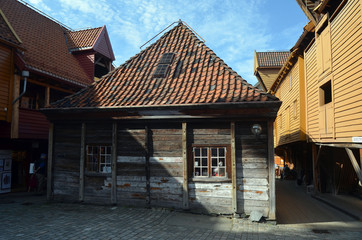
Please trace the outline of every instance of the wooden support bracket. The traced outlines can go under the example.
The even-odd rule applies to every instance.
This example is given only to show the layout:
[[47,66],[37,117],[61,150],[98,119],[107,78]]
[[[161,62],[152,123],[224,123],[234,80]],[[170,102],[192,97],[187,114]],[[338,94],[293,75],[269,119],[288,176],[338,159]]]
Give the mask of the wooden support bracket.
[[346,151],[350,159],[354,169],[355,170],[357,175],[359,179],[359,181],[361,181],[362,183],[362,172],[358,162],[357,161],[354,155],[352,150],[349,148],[345,148]]

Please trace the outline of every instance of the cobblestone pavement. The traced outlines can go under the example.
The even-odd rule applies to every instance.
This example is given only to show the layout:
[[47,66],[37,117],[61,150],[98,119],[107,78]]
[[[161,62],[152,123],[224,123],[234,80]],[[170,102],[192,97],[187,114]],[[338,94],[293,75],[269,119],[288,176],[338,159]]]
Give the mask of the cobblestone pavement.
[[117,206],[101,206],[74,204],[2,200],[0,204],[0,239],[88,239],[206,239],[220,239],[224,240],[235,239],[347,239],[362,239],[362,222],[313,224],[295,225],[277,225],[269,223],[254,223],[247,220],[238,218],[216,217],[179,212],[161,209],[128,208]]

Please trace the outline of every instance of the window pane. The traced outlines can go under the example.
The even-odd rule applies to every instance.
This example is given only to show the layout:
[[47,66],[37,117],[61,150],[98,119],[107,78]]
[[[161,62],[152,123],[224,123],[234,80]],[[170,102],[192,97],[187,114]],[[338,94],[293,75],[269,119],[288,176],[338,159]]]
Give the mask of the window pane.
[[219,176],[225,176],[225,168],[219,168]]
[[101,146],[103,147],[100,147],[100,152],[101,154],[105,154],[105,147]]
[[202,156],[206,156],[207,158],[208,154],[208,148],[202,148]]
[[112,156],[108,155],[106,157],[106,163],[109,165],[111,162],[111,157]]
[[213,157],[217,157],[218,156],[217,152],[217,148],[212,148],[211,151],[211,156]]
[[217,158],[212,158],[212,164],[213,168],[214,166],[218,166],[218,163]]
[[202,168],[202,176],[208,176],[208,169],[206,168]]
[[219,148],[219,155],[220,157],[224,157],[225,155],[225,148]]
[[109,147],[111,146],[107,147],[107,154],[111,154],[111,147]]
[[200,176],[200,168],[195,168],[195,176]]
[[200,156],[200,148],[195,148],[194,150],[195,156]]
[[195,167],[201,166],[200,165],[200,158],[195,158]]
[[93,154],[98,154],[98,148],[96,147],[92,147],[93,151]]
[[202,158],[202,166],[208,166],[208,158]]
[[219,166],[225,166],[225,158],[219,158]]

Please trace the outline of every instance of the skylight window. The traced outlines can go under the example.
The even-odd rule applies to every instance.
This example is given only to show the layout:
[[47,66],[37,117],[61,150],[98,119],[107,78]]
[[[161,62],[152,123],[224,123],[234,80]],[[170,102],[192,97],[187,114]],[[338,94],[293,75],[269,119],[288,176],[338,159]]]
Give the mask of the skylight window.
[[159,62],[159,64],[171,64],[174,57],[174,53],[164,53],[161,58]]
[[167,64],[159,64],[156,69],[153,75],[154,77],[158,77],[162,78],[166,77],[167,74],[169,70],[169,65]]

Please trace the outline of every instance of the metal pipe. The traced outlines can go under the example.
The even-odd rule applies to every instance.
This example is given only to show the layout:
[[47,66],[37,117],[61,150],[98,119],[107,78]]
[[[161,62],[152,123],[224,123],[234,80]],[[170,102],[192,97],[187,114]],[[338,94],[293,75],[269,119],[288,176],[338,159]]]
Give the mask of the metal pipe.
[[27,77],[29,77],[29,72],[27,71],[22,71],[22,76],[24,77],[24,81],[23,92],[12,102],[13,106],[26,92],[27,82]]

